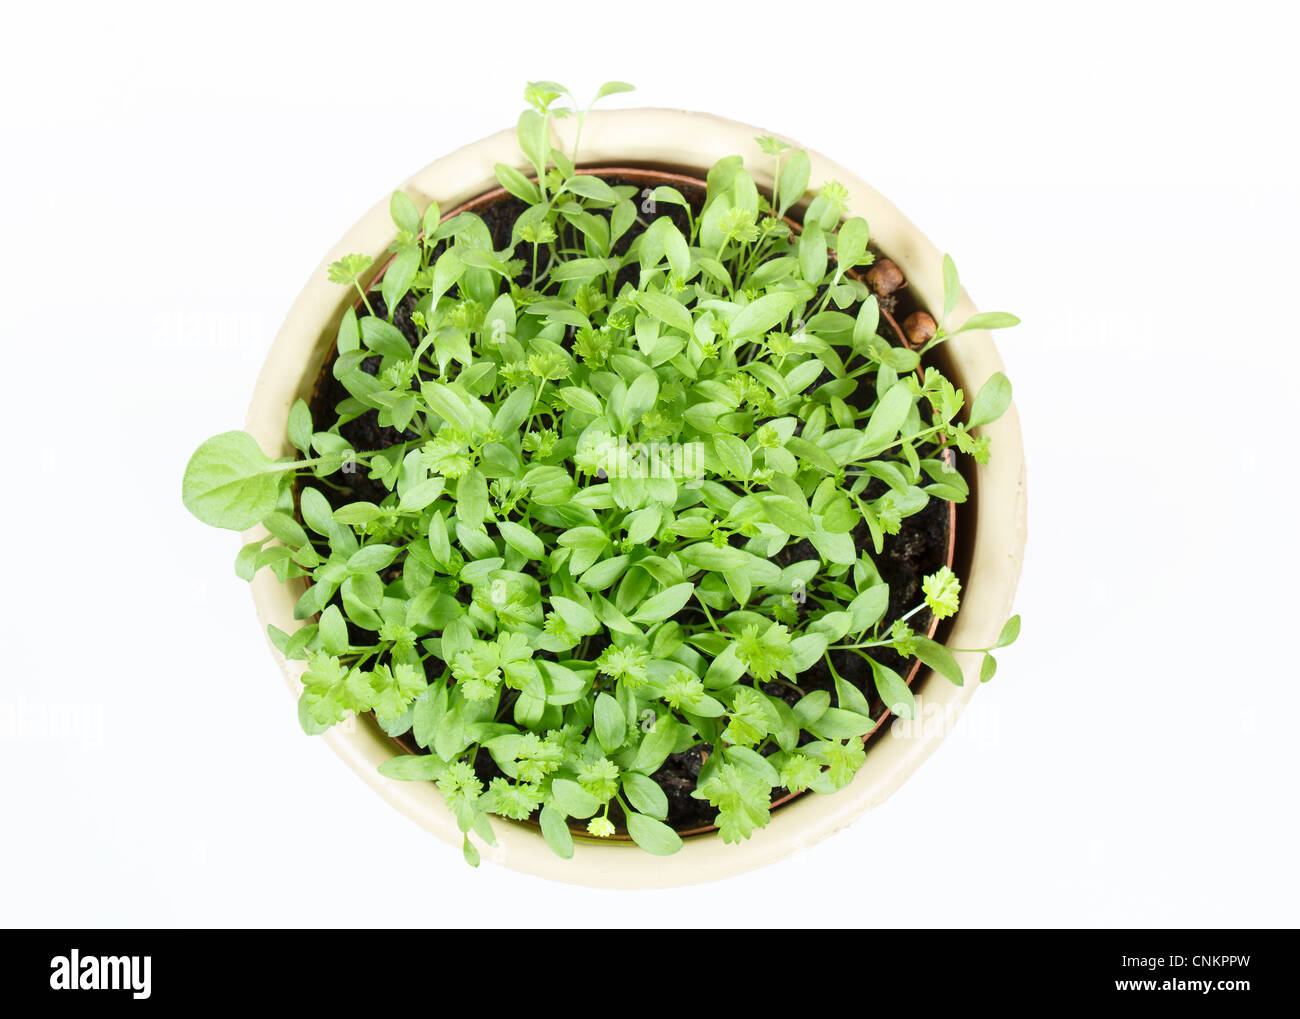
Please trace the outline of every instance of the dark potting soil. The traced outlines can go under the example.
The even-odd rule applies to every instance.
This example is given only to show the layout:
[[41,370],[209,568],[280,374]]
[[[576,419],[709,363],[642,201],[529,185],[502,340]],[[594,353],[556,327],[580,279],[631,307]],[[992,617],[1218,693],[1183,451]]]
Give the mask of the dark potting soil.
[[[922,600],[921,579],[945,564],[950,540],[951,506],[934,498],[922,511],[903,520],[899,533],[885,537],[882,554],[876,555],[865,522],[851,532],[857,549],[870,552],[880,574],[890,588],[890,599],[882,624],[885,628]],[[684,832],[711,827],[718,810],[693,796],[700,770],[713,748],[705,744],[670,756],[653,777],[665,792],[669,805],[667,823]],[[379,425],[377,411],[367,410],[338,429],[356,450],[380,450],[416,438],[415,434]],[[370,480],[363,469],[351,473],[335,472],[320,489],[334,508],[359,500],[379,503],[389,492],[380,482]],[[830,657],[837,673],[864,693],[877,722],[888,713],[875,688],[870,665],[851,651],[834,651]],[[309,404],[315,428],[323,428],[336,419],[335,408],[350,396],[333,374],[333,354],[324,365]],[[494,249],[508,247],[514,222],[527,206],[505,193],[498,200],[476,211],[491,232]],[[904,287],[877,297],[890,327],[919,307]],[[805,693],[820,689],[834,693],[834,680],[824,660],[798,676],[798,687]],[[411,317],[417,301],[409,293],[394,311],[393,322],[414,346],[419,342]],[[781,567],[818,556],[810,543],[803,539],[788,545],[772,559]],[[871,649],[873,658],[907,678],[914,663],[888,650]],[[480,751],[473,767],[484,784],[502,774],[486,751]],[[802,694],[782,683],[763,684],[764,691],[793,705]],[[654,215],[669,215],[684,233],[688,228],[686,214],[678,205],[660,204]],[[671,181],[699,213],[705,191]],[[924,610],[908,620],[916,632],[926,634],[933,618]],[[602,176],[611,185],[629,184],[643,189],[647,181],[611,174]],[[866,406],[874,397],[870,380],[848,402]],[[624,253],[641,228],[638,221],[615,246],[616,253]],[[367,295],[376,315],[386,317],[389,309],[376,291]],[[396,740],[407,752],[424,753],[408,734]],[[381,359],[377,356],[364,361],[361,369],[376,375]],[[637,271],[630,266],[621,272],[619,282],[636,283]],[[617,803],[609,816],[623,832]],[[774,804],[786,797],[784,789],[773,790]],[[357,308],[357,315],[369,314],[364,305]],[[799,615],[808,610],[804,605],[795,605]],[[530,284],[526,269],[520,285]],[[880,490],[873,487],[867,494],[874,498]]]

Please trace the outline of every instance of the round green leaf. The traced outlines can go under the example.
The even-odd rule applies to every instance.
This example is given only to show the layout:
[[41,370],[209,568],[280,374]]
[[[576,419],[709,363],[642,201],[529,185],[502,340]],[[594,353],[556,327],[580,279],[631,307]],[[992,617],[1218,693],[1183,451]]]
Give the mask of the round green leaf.
[[506,521],[500,521],[497,525],[499,531],[507,543],[529,559],[540,560],[545,557],[545,549],[542,541],[536,534],[517,523]]
[[572,836],[567,827],[565,812],[547,803],[542,809],[539,819],[541,829],[548,846],[559,856],[564,859],[570,859],[573,855],[574,850]]
[[1009,406],[1012,396],[1011,383],[1003,373],[999,372],[994,374],[984,383],[973,402],[968,423],[968,427],[974,427],[992,422],[1001,416]]
[[672,328],[677,329],[689,335],[693,327],[692,314],[678,300],[666,294],[650,291],[638,295],[637,300],[641,308],[655,318]]
[[913,638],[916,655],[922,662],[957,686],[964,685],[964,678],[960,667],[951,653],[941,644],[918,635]]
[[786,496],[779,495],[761,496],[760,502],[769,521],[788,534],[800,536],[809,536],[815,529],[815,525],[807,507]]
[[584,790],[579,783],[570,779],[557,778],[552,782],[551,792],[552,798],[557,808],[563,811],[565,815],[578,818],[587,818],[593,815],[600,806],[596,798]]
[[894,714],[906,719],[912,719],[915,715],[915,700],[910,690],[899,675],[887,667],[868,659],[872,669],[876,688],[885,704]]
[[594,723],[598,740],[606,752],[612,752],[621,747],[626,738],[626,716],[614,697],[602,692],[598,695],[594,708]]
[[643,814],[631,813],[626,820],[629,833],[635,842],[643,849],[655,855],[672,855],[682,848],[682,841],[679,835],[665,823]]
[[868,450],[874,450],[885,446],[893,440],[906,420],[915,398],[912,392],[904,382],[897,382],[882,397],[872,413],[865,430],[865,443]]
[[637,810],[658,820],[662,820],[667,816],[668,800],[662,788],[649,776],[633,772],[623,775],[622,784],[629,801]]
[[390,201],[390,211],[391,217],[398,228],[411,234],[416,234],[420,228],[420,216],[412,199],[402,191],[393,191]]
[[799,301],[799,295],[792,291],[780,291],[764,295],[738,311],[729,323],[729,335],[736,340],[764,334],[785,320]]
[[978,313],[967,319],[959,329],[955,330],[953,334],[974,330],[988,330],[1012,327],[1019,324],[1020,320],[1017,316],[1003,312],[988,312],[986,313]]
[[993,655],[986,653],[982,662],[980,677],[981,682],[987,682],[992,679],[996,672],[997,666],[997,662]]
[[446,766],[439,758],[431,755],[421,755],[403,754],[383,762],[378,769],[381,774],[388,778],[406,781],[428,781],[436,779],[445,772]]
[[640,623],[660,622],[677,614],[689,600],[694,590],[695,585],[688,581],[670,587],[646,600],[631,617],[632,621]]
[[253,527],[276,508],[280,474],[276,466],[247,432],[231,431],[213,437],[202,443],[192,456],[184,472],[182,496],[184,505],[199,520],[211,526],[240,531]]

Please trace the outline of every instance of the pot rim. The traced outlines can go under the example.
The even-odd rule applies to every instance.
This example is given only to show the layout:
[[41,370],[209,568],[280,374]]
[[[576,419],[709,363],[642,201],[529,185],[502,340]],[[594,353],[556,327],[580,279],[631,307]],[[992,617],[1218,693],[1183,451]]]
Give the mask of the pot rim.
[[[848,787],[834,794],[798,798],[774,814],[769,825],[740,845],[724,845],[720,839],[687,839],[679,854],[653,860],[618,843],[577,838],[572,860],[558,859],[530,827],[499,818],[497,847],[479,847],[483,857],[511,868],[557,880],[600,887],[665,887],[715,880],[772,863],[829,836],[889,796],[935,750],[979,684],[957,687],[926,674],[921,695],[943,715],[941,724],[895,725]],[[961,647],[991,646],[1010,610],[1023,558],[1026,508],[1023,449],[1015,406],[985,430],[995,444],[991,463],[973,469],[968,531],[972,549],[962,608],[953,620],[948,642]],[[380,257],[394,236],[386,199],[376,204],[326,255],[289,312],[258,379],[247,421],[248,430],[271,455],[288,454],[284,428],[290,406],[311,387],[349,299],[345,290],[326,281],[325,268],[341,255],[359,250]],[[771,187],[771,171],[753,139],[765,131],[712,115],[659,109],[592,112],[585,124],[583,167],[654,168],[664,176],[688,167],[701,175],[722,155],[741,154],[760,187]],[[941,257],[937,249],[890,203],[849,170],[808,149],[814,180],[836,179],[848,189],[852,210],[869,221],[875,245],[899,265],[925,307],[941,306]],[[362,778],[398,808],[440,838],[458,847],[462,836],[432,783],[399,783],[377,774],[377,765],[391,754],[391,743],[378,727],[360,721],[332,728],[323,738]],[[408,180],[402,189],[420,205],[433,200],[456,207],[497,187],[493,168],[498,161],[522,168],[513,131],[505,130],[444,156]],[[989,334],[972,330],[948,342],[947,358],[954,383],[972,392],[1002,365]],[[264,570],[252,582],[260,623],[295,630],[292,608],[301,586],[281,584]],[[289,662],[273,649],[292,691],[301,690],[302,662]],[[564,121],[551,127],[562,147],[572,145],[574,124]],[[975,675],[978,659],[969,652],[954,652],[968,674]],[[964,291],[954,314],[964,319],[977,309]],[[260,527],[244,538],[261,537]]]

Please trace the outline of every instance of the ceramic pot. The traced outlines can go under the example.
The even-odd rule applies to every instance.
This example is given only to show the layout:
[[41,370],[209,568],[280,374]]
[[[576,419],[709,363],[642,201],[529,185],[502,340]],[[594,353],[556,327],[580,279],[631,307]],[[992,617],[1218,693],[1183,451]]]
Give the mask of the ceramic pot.
[[[572,860],[553,855],[535,827],[494,817],[498,847],[480,846],[483,859],[554,880],[601,887],[665,887],[716,880],[777,861],[834,833],[892,794],[937,747],[977,688],[979,655],[956,654],[971,681],[961,688],[924,671],[914,682],[924,708],[917,721],[893,727],[873,740],[864,765],[848,787],[832,795],[802,795],[773,812],[771,823],[740,845],[726,845],[713,833],[686,838],[682,850],[671,857],[653,857],[626,843],[577,838]],[[1010,611],[1021,568],[1026,530],[1026,497],[1022,440],[1015,405],[985,431],[993,442],[992,462],[971,471],[971,499],[961,507],[958,571],[963,581],[962,606],[945,641],[954,648],[991,646]],[[292,454],[285,432],[288,412],[295,400],[308,398],[334,341],[339,321],[356,292],[328,282],[325,266],[345,254],[361,251],[380,261],[395,234],[385,196],[326,254],[291,308],[257,380],[245,427],[270,456]],[[740,154],[760,188],[771,188],[770,164],[753,139],[769,132],[714,116],[683,111],[646,109],[591,113],[583,130],[581,165],[647,168],[703,178],[717,158]],[[899,265],[921,306],[942,307],[941,252],[894,206],[846,168],[809,149],[814,184],[833,178],[848,188],[852,213],[868,220],[873,245]],[[335,726],[321,738],[382,797],[441,839],[458,848],[463,838],[434,784],[387,780],[376,769],[396,751],[392,741],[366,717]],[[420,209],[433,200],[449,210],[497,188],[494,167],[499,161],[525,169],[512,129],[483,139],[433,162],[401,186]],[[973,394],[1002,365],[988,333],[963,333],[943,346],[943,368],[954,384]],[[283,584],[265,569],[251,583],[259,621],[292,633],[301,624],[292,613],[305,581]],[[296,697],[305,663],[286,660],[271,648]],[[571,150],[576,124],[571,120],[553,125],[557,148]],[[964,292],[953,317],[959,322],[977,310]]]

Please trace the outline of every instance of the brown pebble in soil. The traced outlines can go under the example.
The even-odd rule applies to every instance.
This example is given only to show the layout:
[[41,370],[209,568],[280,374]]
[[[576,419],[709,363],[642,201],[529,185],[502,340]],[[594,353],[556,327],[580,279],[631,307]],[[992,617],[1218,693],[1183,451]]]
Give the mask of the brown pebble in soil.
[[906,283],[903,273],[893,261],[887,258],[881,258],[866,272],[866,281],[873,291],[879,296],[889,296]]
[[932,316],[923,311],[916,311],[909,315],[903,322],[903,329],[909,345],[914,348],[919,348],[935,336],[938,327]]

